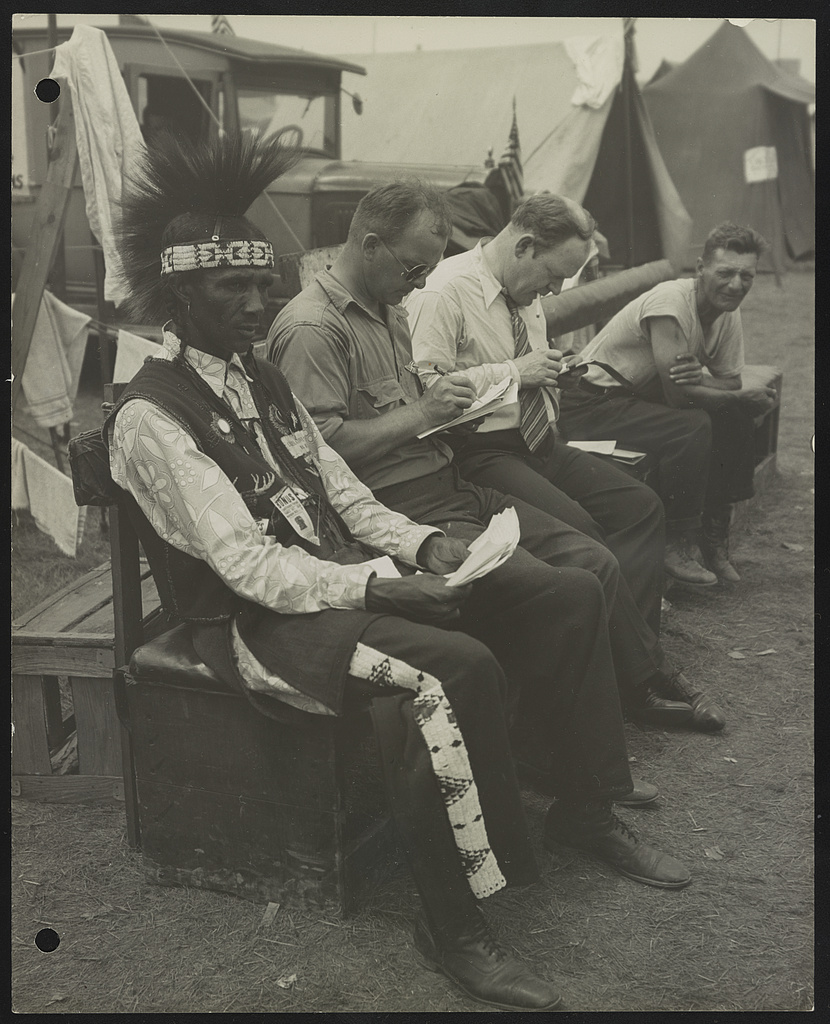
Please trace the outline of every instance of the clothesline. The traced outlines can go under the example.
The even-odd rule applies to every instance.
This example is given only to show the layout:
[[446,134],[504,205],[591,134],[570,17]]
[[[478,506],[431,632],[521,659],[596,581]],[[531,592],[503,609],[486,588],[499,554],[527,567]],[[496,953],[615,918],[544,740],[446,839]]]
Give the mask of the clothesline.
[[13,59],[22,59],[25,57],[30,57],[54,52],[57,47],[50,47],[45,49],[33,51],[28,51],[20,54],[16,53],[12,54]]

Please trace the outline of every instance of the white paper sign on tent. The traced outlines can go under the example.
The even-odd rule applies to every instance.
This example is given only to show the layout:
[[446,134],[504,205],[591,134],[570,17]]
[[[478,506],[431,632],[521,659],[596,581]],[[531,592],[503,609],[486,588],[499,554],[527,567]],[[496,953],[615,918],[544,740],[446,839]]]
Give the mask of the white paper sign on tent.
[[748,149],[744,153],[744,171],[746,183],[754,183],[778,179],[778,165],[776,147],[759,146]]

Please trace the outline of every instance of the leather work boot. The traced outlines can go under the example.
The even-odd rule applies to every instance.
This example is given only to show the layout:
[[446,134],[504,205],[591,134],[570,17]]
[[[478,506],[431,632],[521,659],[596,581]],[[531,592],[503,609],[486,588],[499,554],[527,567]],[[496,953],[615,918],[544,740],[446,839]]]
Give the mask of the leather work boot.
[[688,869],[676,859],[640,841],[612,811],[610,801],[593,801],[578,808],[565,807],[560,801],[552,805],[545,820],[543,841],[546,848],[552,851],[556,844],[580,850],[594,855],[625,876],[641,883],[667,889],[680,889],[691,883],[691,875]]
[[718,577],[702,565],[695,559],[689,540],[683,537],[678,537],[667,541],[664,552],[664,570],[671,579],[687,584],[698,586],[711,586],[717,584]]
[[504,950],[491,936],[483,917],[464,934],[444,940],[439,947],[423,914],[418,914],[414,932],[414,943],[427,969],[444,974],[472,999],[504,1010],[523,1011],[542,1011],[556,1009],[562,997],[551,984],[539,978]]
[[614,798],[614,802],[620,805],[635,808],[641,807],[653,803],[659,795],[659,790],[655,785],[637,780],[633,780],[634,784],[632,791],[623,796]]
[[686,702],[694,709],[690,726],[695,729],[706,732],[717,732],[724,728],[726,721],[724,713],[714,701],[691,683],[686,678],[681,672],[675,672],[666,680],[661,689],[672,697]]
[[690,725],[693,719],[694,711],[690,704],[677,700],[664,698],[652,689],[643,689],[643,699],[637,703],[625,702],[625,713],[627,717],[634,720],[661,727],[670,727]]
[[740,582],[741,577],[729,559],[729,532],[732,508],[729,504],[713,512],[705,511],[703,515],[701,548],[706,564],[717,576],[721,581],[733,583]]

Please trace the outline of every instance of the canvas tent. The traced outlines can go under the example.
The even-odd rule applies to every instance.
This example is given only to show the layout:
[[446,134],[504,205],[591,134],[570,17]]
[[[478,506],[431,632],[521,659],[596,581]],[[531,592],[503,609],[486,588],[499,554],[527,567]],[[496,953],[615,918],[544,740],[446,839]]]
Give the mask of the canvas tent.
[[687,249],[689,220],[660,156],[626,53],[622,33],[617,37],[581,37],[563,42],[494,48],[390,53],[352,57],[367,69],[367,77],[358,81],[344,75],[344,87],[351,92],[356,86],[364,100],[363,116],[350,119],[343,129],[344,159],[424,164],[483,165],[491,149],[496,162],[508,141],[515,98],[526,191],[551,190],[585,203],[608,240],[613,262],[628,267],[664,257],[675,259]]
[[815,202],[808,105],[815,100],[815,87],[804,79],[782,70],[765,58],[742,29],[725,22],[712,37],[682,64],[644,88],[643,94],[667,168],[693,221],[691,255],[698,256],[709,229],[727,219],[756,228],[769,240],[773,249],[765,262],[779,273],[785,268],[787,255],[796,259],[815,252]]

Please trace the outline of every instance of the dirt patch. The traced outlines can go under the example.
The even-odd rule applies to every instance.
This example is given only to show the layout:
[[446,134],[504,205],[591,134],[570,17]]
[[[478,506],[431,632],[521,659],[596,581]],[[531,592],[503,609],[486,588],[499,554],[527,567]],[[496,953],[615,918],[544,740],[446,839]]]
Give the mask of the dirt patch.
[[[501,893],[486,902],[486,913],[500,939],[540,974],[556,981],[570,1011],[805,1011],[813,1008],[813,460],[809,442],[813,427],[813,274],[791,274],[780,291],[770,276],[760,278],[744,308],[749,362],[778,363],[785,375],[779,446],[780,475],[744,516],[734,538],[734,558],[744,580],[737,587],[698,594],[673,588],[663,641],[672,660],[716,697],[728,716],[728,728],[717,737],[626,725],[634,775],[659,784],[662,798],[651,808],[622,814],[645,838],[690,863],[695,882],[682,892],[666,892],[637,885],[578,853],[545,854],[540,835],[547,800],[529,789],[523,796],[544,879],[530,891]],[[13,1009],[25,1013],[214,1012],[467,1012],[477,1009],[445,980],[422,969],[412,950],[409,928],[419,901],[408,876],[398,864],[349,919],[283,906],[268,927],[262,925],[263,907],[211,892],[153,887],[142,876],[140,855],[125,844],[123,813],[119,808],[48,805],[16,801],[13,805]],[[27,562],[46,542],[25,522],[19,532],[32,547],[26,559],[18,546],[19,591],[31,577]],[[37,930],[51,926],[62,938],[57,951],[42,954],[33,943]],[[78,565],[52,552],[62,572],[80,574]]]

